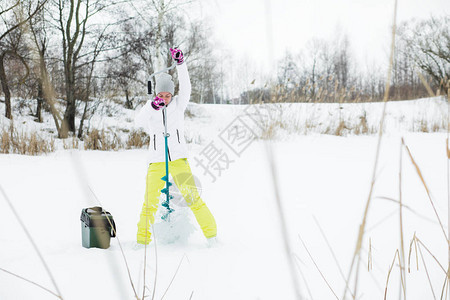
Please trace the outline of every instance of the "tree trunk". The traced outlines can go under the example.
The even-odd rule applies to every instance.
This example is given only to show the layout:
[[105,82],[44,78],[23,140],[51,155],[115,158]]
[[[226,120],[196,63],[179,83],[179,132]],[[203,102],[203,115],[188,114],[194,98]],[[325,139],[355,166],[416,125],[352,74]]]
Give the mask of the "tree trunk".
[[47,68],[45,62],[45,47],[42,48],[44,49],[39,51],[40,55],[40,73],[39,86],[40,90],[38,93],[42,90],[42,97],[43,101],[49,105],[55,124],[58,134],[58,138],[61,138],[61,128],[60,126],[61,118],[55,106],[54,97],[54,91],[51,83],[49,79],[48,74]]
[[64,118],[62,123],[61,138],[67,138],[69,132],[76,133],[75,122],[76,107],[75,102],[75,88],[74,71],[70,69],[73,67],[70,63],[66,68],[66,94],[67,100],[66,98],[67,104],[66,109],[64,114]]
[[86,117],[87,113],[88,101],[86,101],[84,111],[81,119],[79,128],[78,133],[78,137],[81,141],[83,138],[83,129],[84,121]]
[[6,106],[5,115],[8,119],[12,120],[11,105],[11,95],[8,83],[4,66],[4,58],[6,53],[2,53],[0,56],[0,80],[2,89],[5,96],[5,102]]
[[62,125],[62,133],[61,131],[62,138],[67,138],[69,132],[75,133],[76,128],[75,127],[75,118],[76,110],[75,101],[73,97],[73,95],[70,100],[68,98],[67,102],[67,104]]
[[126,103],[126,108],[129,109],[133,109],[133,105],[129,98],[129,92],[128,88],[125,89]]
[[36,114],[37,122],[41,123],[43,122],[42,117],[42,112],[41,114],[42,108],[42,104],[44,99],[43,90],[42,78],[40,78],[38,84],[38,88],[37,105]]

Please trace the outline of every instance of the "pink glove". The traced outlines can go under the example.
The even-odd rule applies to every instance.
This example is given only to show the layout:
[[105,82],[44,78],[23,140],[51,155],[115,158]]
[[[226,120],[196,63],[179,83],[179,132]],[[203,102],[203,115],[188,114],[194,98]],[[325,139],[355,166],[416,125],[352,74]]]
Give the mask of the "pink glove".
[[165,104],[164,99],[157,97],[156,96],[152,102],[151,101],[151,105],[155,110],[159,110],[165,106]]
[[172,57],[177,63],[179,65],[183,64],[184,60],[183,52],[180,50],[175,48],[175,49],[170,48],[171,53]]

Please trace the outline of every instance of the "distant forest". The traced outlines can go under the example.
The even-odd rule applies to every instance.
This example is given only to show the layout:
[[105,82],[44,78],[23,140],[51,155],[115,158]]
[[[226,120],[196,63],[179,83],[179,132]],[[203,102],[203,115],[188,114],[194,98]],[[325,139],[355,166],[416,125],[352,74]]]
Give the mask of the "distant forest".
[[[358,64],[352,53],[352,43],[345,34],[338,35],[332,40],[313,39],[297,53],[287,53],[277,64],[277,68],[266,83],[255,84],[253,80],[230,72],[242,72],[208,37],[212,35],[206,21],[189,19],[183,10],[195,1],[143,0],[130,1],[124,0],[2,0],[0,4],[0,101],[5,102],[5,117],[12,119],[11,101],[16,98],[25,99],[35,107],[37,121],[41,120],[42,109],[51,112],[60,137],[67,137],[70,132],[76,133],[75,116],[80,117],[82,121],[91,113],[96,101],[103,99],[122,99],[126,108],[133,109],[146,98],[146,88],[148,75],[172,63],[168,49],[179,46],[187,58],[193,88],[191,101],[198,103],[232,103],[247,104],[265,102],[336,102],[379,101],[384,97],[387,71],[385,66],[372,65],[364,66]],[[424,20],[411,20],[396,27],[395,52],[389,100],[413,99],[430,95],[448,93],[450,73],[450,17],[432,18]],[[246,81],[239,85],[239,97],[232,97],[230,91],[230,76]]]

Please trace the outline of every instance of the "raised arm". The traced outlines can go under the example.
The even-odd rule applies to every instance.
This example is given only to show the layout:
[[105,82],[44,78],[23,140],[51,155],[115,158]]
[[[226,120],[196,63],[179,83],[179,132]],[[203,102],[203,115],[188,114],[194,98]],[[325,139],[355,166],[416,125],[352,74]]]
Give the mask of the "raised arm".
[[187,106],[190,99],[191,91],[191,85],[188,71],[186,62],[182,63],[184,64],[178,65],[177,64],[177,69],[179,84],[179,88],[178,97],[177,101],[179,106],[184,110],[185,110]]
[[184,60],[183,52],[179,49],[174,48],[174,49],[170,48],[172,58],[177,64],[177,69],[179,84],[179,91],[177,99],[177,105],[184,111],[186,108],[190,99],[191,89],[191,85],[188,71],[187,66]]

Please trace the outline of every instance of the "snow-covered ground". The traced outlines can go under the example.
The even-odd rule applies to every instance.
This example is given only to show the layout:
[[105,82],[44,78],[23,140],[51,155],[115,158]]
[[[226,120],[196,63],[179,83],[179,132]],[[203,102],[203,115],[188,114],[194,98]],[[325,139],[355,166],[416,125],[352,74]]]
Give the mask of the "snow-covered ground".
[[[113,215],[134,286],[141,298],[145,284],[147,299],[177,299],[296,299],[284,242],[273,177],[276,176],[298,287],[304,299],[342,299],[345,286],[339,267],[347,277],[369,193],[378,137],[374,135],[356,135],[350,131],[340,136],[321,134],[331,122],[345,122],[357,124],[366,111],[367,126],[376,128],[382,109],[382,103],[365,104],[282,104],[286,109],[260,109],[265,125],[278,124],[280,120],[290,120],[275,130],[274,140],[250,139],[261,134],[261,119],[255,118],[255,111],[246,106],[208,105],[190,105],[191,117],[186,118],[186,139],[190,142],[190,164],[202,188],[202,197],[217,219],[219,244],[209,249],[196,223],[192,222],[195,231],[186,242],[172,244],[152,243],[147,250],[146,279],[143,283],[144,249],[134,250],[136,227],[145,189],[146,150],[123,150],[114,152],[63,150],[41,156],[0,155],[0,183],[38,246],[52,273],[64,299],[135,299],[133,291],[117,240],[112,238],[110,249],[86,249],[81,246],[81,209],[100,204]],[[400,141],[403,137],[421,171],[446,234],[448,230],[448,162],[446,150],[447,132],[424,133],[412,128],[420,123],[447,122],[448,104],[442,98],[388,103],[385,129],[361,254],[357,294],[357,299],[383,299],[387,278],[396,250],[400,248],[399,193]],[[402,170],[403,229],[406,261],[406,299],[440,299],[448,264],[448,244],[431,205],[425,188],[404,148]],[[0,267],[56,291],[51,280],[5,199],[0,195]],[[51,294],[0,270],[0,299],[56,299]],[[99,118],[105,126],[131,127],[133,111],[122,111]],[[387,299],[398,299],[400,286],[399,266],[396,261],[390,275]],[[216,150],[222,168],[220,172],[212,163],[207,170],[197,162],[206,160],[205,149]],[[414,234],[442,265],[444,271],[423,246],[409,246]],[[17,123],[41,129],[25,116],[18,118]],[[270,169],[270,152],[273,156],[276,168],[274,175]],[[318,268],[311,259],[301,241],[305,243]],[[313,127],[303,126],[308,120],[314,123]],[[313,128],[307,134],[298,128]],[[351,291],[355,288],[353,271]]]

